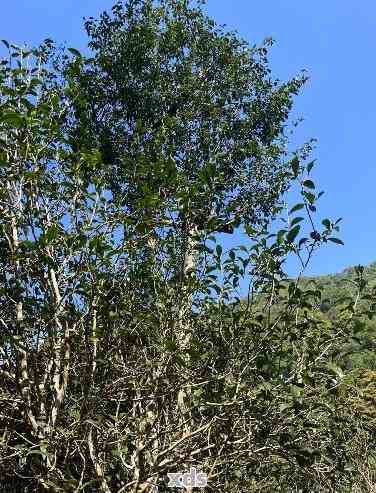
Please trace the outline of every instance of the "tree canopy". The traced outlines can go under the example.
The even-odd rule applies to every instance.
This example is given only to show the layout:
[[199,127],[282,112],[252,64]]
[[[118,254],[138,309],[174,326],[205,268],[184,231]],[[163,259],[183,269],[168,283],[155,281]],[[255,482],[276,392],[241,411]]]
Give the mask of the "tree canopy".
[[272,78],[267,58],[268,40],[260,47],[251,46],[234,33],[218,25],[204,14],[201,3],[162,0],[157,2],[147,1],[117,2],[110,13],[104,12],[98,20],[90,18],[85,24],[93,57],[77,68],[68,64],[67,75],[80,89],[80,97],[77,101],[72,133],[73,145],[91,146],[95,142],[107,167],[110,188],[130,211],[141,200],[158,195],[168,201],[194,225],[215,231],[233,223],[258,221],[270,213],[291,179],[287,148],[286,129],[293,99],[305,81],[305,75],[283,83]]

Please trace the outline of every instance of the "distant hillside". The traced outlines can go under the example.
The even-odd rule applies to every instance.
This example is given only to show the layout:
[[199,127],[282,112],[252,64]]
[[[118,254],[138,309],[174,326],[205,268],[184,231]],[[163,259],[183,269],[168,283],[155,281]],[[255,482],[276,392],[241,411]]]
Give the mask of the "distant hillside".
[[[351,267],[337,274],[313,277],[302,278],[302,286],[308,287],[311,283],[322,290],[322,298],[319,310],[326,318],[334,321],[339,317],[341,308],[356,298],[358,290],[355,282],[357,278],[356,267]],[[376,316],[371,318],[370,316],[364,315],[360,318],[359,331],[352,338],[351,342],[347,348],[349,359],[346,360],[346,365],[355,368],[368,368],[376,371]],[[364,267],[363,278],[366,282],[365,292],[369,293],[369,299],[365,300],[359,302],[357,308],[363,313],[370,311],[376,312],[376,297],[372,292],[372,288],[376,287],[376,262],[372,262],[369,266]]]
[[[322,290],[323,296],[320,311],[326,314],[331,319],[337,316],[339,306],[343,304],[345,299],[350,297],[353,298],[356,296],[358,289],[355,282],[357,278],[356,270],[355,266],[347,268],[343,271],[336,274],[313,277],[307,277],[302,279],[302,285],[307,286],[312,283]],[[364,267],[363,277],[367,284],[367,291],[376,285],[376,262],[372,262],[369,266]],[[365,306],[363,301],[362,306]]]
[[[314,279],[320,282],[324,286],[330,285],[333,286],[342,286],[343,282],[350,279],[354,279],[356,276],[355,270],[355,266],[344,269],[341,273],[319,276],[311,277],[307,277],[304,279]],[[374,280],[376,283],[376,261],[367,266],[364,267],[364,274],[366,278],[370,281]]]
[[[368,266],[364,267],[361,278],[364,282],[364,290],[362,295],[356,303],[356,320],[354,333],[350,338],[349,343],[343,348],[343,352],[340,356],[340,364],[348,368],[362,368],[376,371],[376,288],[376,265],[375,261]],[[337,274],[301,278],[299,286],[303,291],[315,289],[321,291],[321,301],[316,304],[313,309],[308,310],[309,315],[324,321],[328,320],[335,324],[342,315],[342,310],[354,304],[359,291],[357,284],[360,278],[357,272],[358,266],[352,266]],[[255,299],[257,310],[264,311],[267,306],[273,319],[280,314],[281,305],[278,296],[273,296],[273,306],[268,306],[269,296],[260,293]],[[350,312],[346,309],[347,317]],[[247,299],[242,302],[247,303]]]

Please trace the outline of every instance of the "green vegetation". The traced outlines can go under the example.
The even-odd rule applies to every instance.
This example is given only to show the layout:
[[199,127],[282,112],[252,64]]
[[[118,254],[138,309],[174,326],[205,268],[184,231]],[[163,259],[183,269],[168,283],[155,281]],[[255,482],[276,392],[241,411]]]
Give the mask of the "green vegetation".
[[[330,242],[340,245],[339,220],[319,219],[320,196],[312,177],[311,142],[291,153],[288,139],[293,99],[305,83],[305,75],[283,83],[272,78],[268,62],[269,42],[254,48],[204,15],[201,2],[182,0],[131,0],[116,3],[111,12],[85,23],[91,52],[87,57],[73,49],[58,51],[50,40],[30,52],[5,42],[7,54],[0,67],[0,492],[143,493],[170,491],[167,474],[199,469],[209,477],[206,491],[245,492],[373,492],[375,487],[376,456],[375,409],[376,376],[374,352],[375,266],[352,269],[337,277],[287,279],[283,271],[284,259],[296,255],[304,271],[315,251]],[[226,252],[217,233],[233,233],[239,227],[246,233],[246,243]],[[295,185],[301,200],[285,214],[285,193]],[[246,281],[250,293],[245,301],[239,294],[239,286]]]
[[[343,358],[347,368],[365,368],[376,371],[376,321],[374,317],[374,296],[376,284],[376,262],[364,267],[357,266],[349,268],[338,274],[321,276],[314,278],[302,278],[302,285],[307,288],[313,285],[322,292],[320,303],[317,307],[320,313],[327,319],[334,322],[339,319],[346,310],[353,310],[358,313],[357,324],[349,344],[344,347]],[[357,298],[360,287],[363,295]]]

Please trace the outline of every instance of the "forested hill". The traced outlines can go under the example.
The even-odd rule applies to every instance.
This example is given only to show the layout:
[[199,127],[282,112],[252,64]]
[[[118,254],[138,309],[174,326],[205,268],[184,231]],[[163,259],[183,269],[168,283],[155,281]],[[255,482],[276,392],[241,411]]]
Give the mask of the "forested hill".
[[[359,276],[357,273],[357,266],[352,266],[339,273],[327,275],[311,277],[306,277],[302,279],[302,285],[306,287],[311,284],[313,284],[322,291],[322,302],[320,308],[322,312],[327,314],[331,318],[336,315],[340,306],[350,298],[356,296],[358,289],[357,280]],[[374,262],[364,268],[362,275],[368,290],[376,285],[376,262]]]
[[[311,280],[313,279],[319,283],[322,287],[327,288],[341,288],[347,281],[356,279],[356,266],[345,268],[342,272],[334,274],[311,277],[306,277],[305,279]],[[364,276],[371,284],[376,282],[376,261],[365,267],[364,268]]]
[[[358,320],[355,331],[342,356],[342,363],[349,368],[366,368],[376,370],[376,318],[373,314],[376,307],[375,289],[376,285],[376,261],[363,268],[356,266],[350,267],[339,273],[330,275],[302,278],[301,286],[308,289],[312,284],[321,290],[322,295],[319,310],[324,317],[335,323],[341,315],[343,308],[356,301],[354,308]],[[362,295],[358,295],[361,282],[363,287]]]

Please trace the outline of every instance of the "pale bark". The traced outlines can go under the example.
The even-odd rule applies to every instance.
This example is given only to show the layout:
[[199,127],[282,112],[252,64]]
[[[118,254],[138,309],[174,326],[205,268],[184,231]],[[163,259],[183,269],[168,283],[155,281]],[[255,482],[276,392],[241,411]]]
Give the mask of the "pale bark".
[[[181,277],[181,298],[182,300],[178,316],[177,335],[179,348],[187,364],[189,363],[189,357],[187,353],[190,345],[191,337],[190,327],[189,323],[192,305],[192,297],[189,286],[185,289],[189,281],[189,277],[194,271],[196,267],[195,250],[196,243],[195,236],[198,230],[193,226],[189,226],[186,232],[187,236],[186,238]],[[188,383],[188,386],[182,387],[178,393],[177,403],[180,414],[180,421],[184,430],[184,437],[192,435],[192,426],[193,426],[191,414],[192,396],[192,390]],[[192,493],[193,489],[190,487],[185,489],[187,493]],[[188,468],[188,463],[184,465]]]
[[95,442],[96,436],[96,432],[94,432],[94,437],[93,434],[94,427],[91,427],[88,436],[87,440],[90,456],[98,479],[100,484],[100,488],[101,492],[106,493],[112,493],[106,481],[104,471],[100,463],[100,461],[97,455]]

